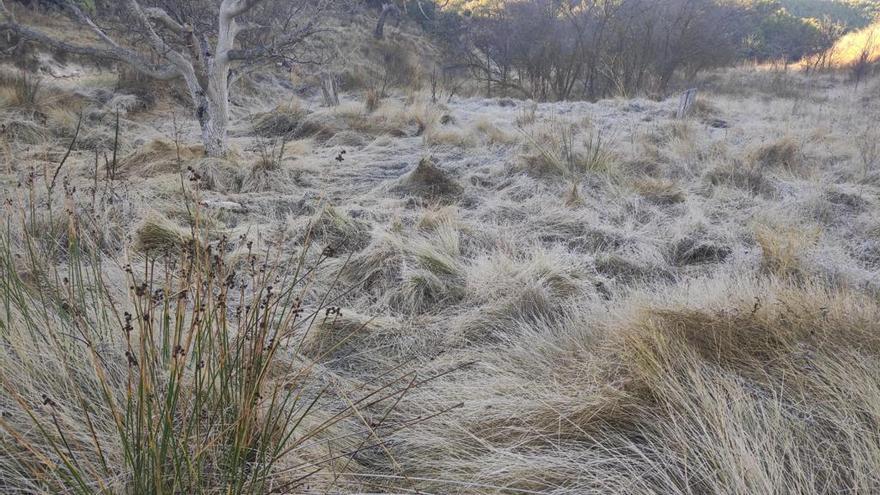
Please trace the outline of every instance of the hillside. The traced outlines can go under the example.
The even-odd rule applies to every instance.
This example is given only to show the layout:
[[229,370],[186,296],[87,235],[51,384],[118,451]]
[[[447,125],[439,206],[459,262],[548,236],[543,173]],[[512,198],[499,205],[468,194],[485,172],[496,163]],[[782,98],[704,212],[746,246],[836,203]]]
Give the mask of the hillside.
[[880,13],[880,7],[876,2],[869,0],[781,0],[780,4],[794,15],[803,18],[810,18],[821,19],[826,17],[836,22],[844,24],[850,29],[858,29],[868,26]]
[[[7,56],[0,68],[0,193],[5,205],[0,248],[0,485],[1,493],[373,493],[601,494],[875,493],[880,490],[880,149],[880,78],[869,70],[856,86],[847,72],[807,72],[756,65],[707,69],[686,80],[699,91],[686,110],[679,94],[538,102],[510,95],[486,98],[480,81],[435,75],[446,53],[414,23],[389,24],[382,40],[374,38],[376,11],[355,10],[331,19],[313,42],[330,53],[322,66],[269,64],[234,81],[230,95],[228,154],[206,157],[199,117],[180,82],[145,79],[115,65],[33,46]],[[55,12],[21,12],[31,24],[93,42]],[[338,106],[324,98],[322,70],[338,75]]]

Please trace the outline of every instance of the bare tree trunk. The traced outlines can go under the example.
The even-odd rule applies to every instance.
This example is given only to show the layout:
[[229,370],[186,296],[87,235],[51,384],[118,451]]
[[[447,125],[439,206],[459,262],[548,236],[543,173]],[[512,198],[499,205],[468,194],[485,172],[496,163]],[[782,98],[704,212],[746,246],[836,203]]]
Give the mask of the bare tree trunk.
[[[229,115],[229,89],[230,51],[234,49],[235,38],[242,31],[232,12],[233,8],[224,1],[219,16],[220,27],[216,45],[216,52],[212,58],[206,54],[194,53],[194,59],[201,62],[197,67],[204,71],[204,76],[198,79],[202,88],[201,93],[194,96],[201,99],[198,114],[205,151],[208,156],[217,157],[226,155],[228,151],[227,134]],[[190,45],[197,51],[198,42],[194,37]]]
[[339,101],[336,80],[332,74],[326,74],[322,76],[321,84],[322,94],[325,105],[329,107],[339,106]]
[[374,37],[377,39],[382,39],[384,36],[384,26],[387,20],[388,16],[393,14],[399,16],[400,12],[397,6],[391,3],[383,3],[381,13],[374,31]]
[[228,150],[227,138],[228,116],[228,101],[223,93],[223,95],[208,90],[207,94],[200,94],[192,95],[194,100],[198,102],[196,114],[201,130],[201,135],[207,157],[221,157],[227,154]]
[[[161,7],[141,5],[140,0],[113,0],[123,5],[127,23],[126,27],[133,37],[126,43],[119,43],[90,18],[73,0],[56,0],[63,5],[65,14],[99,40],[99,44],[77,44],[18,22],[13,12],[0,0],[0,33],[13,33],[25,39],[66,52],[99,59],[111,60],[128,65],[149,77],[164,80],[183,78],[190,95],[200,127],[206,155],[216,157],[223,156],[228,152],[227,133],[229,118],[229,93],[230,69],[236,64],[253,67],[277,58],[284,60],[284,55],[298,43],[315,32],[316,17],[307,21],[298,29],[276,27],[277,35],[255,46],[236,48],[236,36],[258,24],[245,22],[241,25],[236,19],[249,13],[268,0],[218,0],[210,2],[216,10],[217,22],[213,27],[198,31],[191,24],[182,22]],[[334,81],[330,80],[329,92],[335,105],[339,103]],[[144,48],[128,48],[128,45],[146,44]],[[310,0],[299,0],[296,5],[305,5]],[[293,0],[286,0],[278,4],[293,4]],[[389,12],[393,13],[397,8],[392,6]]]

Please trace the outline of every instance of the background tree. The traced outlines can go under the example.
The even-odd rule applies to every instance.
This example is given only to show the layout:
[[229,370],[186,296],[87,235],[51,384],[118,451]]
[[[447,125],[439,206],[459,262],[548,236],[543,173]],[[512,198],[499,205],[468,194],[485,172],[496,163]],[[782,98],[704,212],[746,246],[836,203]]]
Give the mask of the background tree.
[[[95,43],[72,42],[19,21],[12,7],[0,0],[0,32],[12,33],[23,40],[72,53],[125,64],[148,77],[164,80],[183,79],[194,107],[206,153],[210,156],[221,156],[227,153],[227,131],[229,116],[229,94],[231,82],[240,75],[269,64],[314,63],[316,59],[301,49],[305,41],[318,32],[320,16],[330,0],[120,0],[107,6],[87,8],[77,0],[54,0],[63,12],[95,37]],[[109,27],[115,24],[126,27],[111,34]]]

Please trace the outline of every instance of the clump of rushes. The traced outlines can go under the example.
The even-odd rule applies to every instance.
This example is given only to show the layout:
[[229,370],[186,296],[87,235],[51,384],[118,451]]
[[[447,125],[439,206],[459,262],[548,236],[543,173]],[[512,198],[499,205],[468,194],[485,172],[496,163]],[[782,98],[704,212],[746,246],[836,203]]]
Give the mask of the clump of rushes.
[[[0,449],[0,491],[7,493],[215,493],[234,494],[295,492],[305,486],[359,486],[344,472],[355,472],[356,453],[381,445],[380,435],[391,431],[384,421],[412,384],[410,374],[356,391],[336,393],[337,384],[315,374],[313,361],[300,357],[299,348],[314,324],[324,324],[340,312],[329,295],[307,304],[302,298],[326,256],[304,253],[290,262],[252,252],[248,239],[184,243],[179,250],[121,267],[91,249],[81,249],[80,219],[72,205],[66,212],[70,219],[65,264],[56,264],[29,232],[38,208],[16,208],[9,202],[6,226],[0,234],[0,336]],[[239,242],[248,253],[246,262],[231,267],[223,258]],[[127,290],[114,288],[106,274],[124,274]],[[192,239],[203,238],[195,227]]]

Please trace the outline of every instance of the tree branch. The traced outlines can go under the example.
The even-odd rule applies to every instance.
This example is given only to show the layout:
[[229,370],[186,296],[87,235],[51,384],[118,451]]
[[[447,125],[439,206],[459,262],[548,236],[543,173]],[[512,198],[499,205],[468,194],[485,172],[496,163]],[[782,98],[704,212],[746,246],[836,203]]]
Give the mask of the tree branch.
[[176,66],[185,78],[189,72],[193,72],[193,67],[189,60],[179,52],[169,45],[155,30],[137,0],[126,0],[126,6],[134,17],[137,22],[144,31],[154,50],[161,56],[165,57],[172,65]]
[[147,76],[161,80],[171,80],[180,77],[180,72],[176,67],[169,64],[163,65],[152,64],[139,56],[130,56],[126,54],[121,54],[114,50],[83,46],[56,39],[41,32],[15,24],[0,24],[0,31],[10,31],[24,39],[50,47],[57,50],[98,59],[111,60],[128,65]]
[[[106,48],[81,45],[65,41],[35,29],[19,24],[11,11],[4,5],[3,0],[0,0],[0,10],[7,18],[7,22],[0,24],[0,31],[11,32],[26,40],[31,41],[59,50],[99,59],[111,60],[127,64],[144,74],[157,79],[166,80],[174,79],[180,75],[180,71],[170,65],[154,64],[138,53],[120,46],[89,20],[86,24],[110,47]],[[76,13],[79,9],[70,10],[82,22],[88,18],[80,11]]]
[[80,22],[88,27],[104,42],[109,45],[114,49],[123,49],[116,41],[111,38],[87,16],[70,0],[63,0],[63,7],[75,17]]
[[221,9],[221,15],[231,20],[242,15],[243,15],[254,8],[265,0],[224,0]]
[[159,21],[168,29],[177,34],[184,34],[189,31],[187,28],[176,21],[163,9],[156,7],[143,8],[144,14],[150,19]]
[[282,52],[299,43],[311,35],[315,33],[316,22],[313,18],[304,26],[274,41],[269,45],[265,45],[244,49],[233,49],[228,52],[229,60],[236,61],[253,60],[263,58],[268,58],[280,56]]

